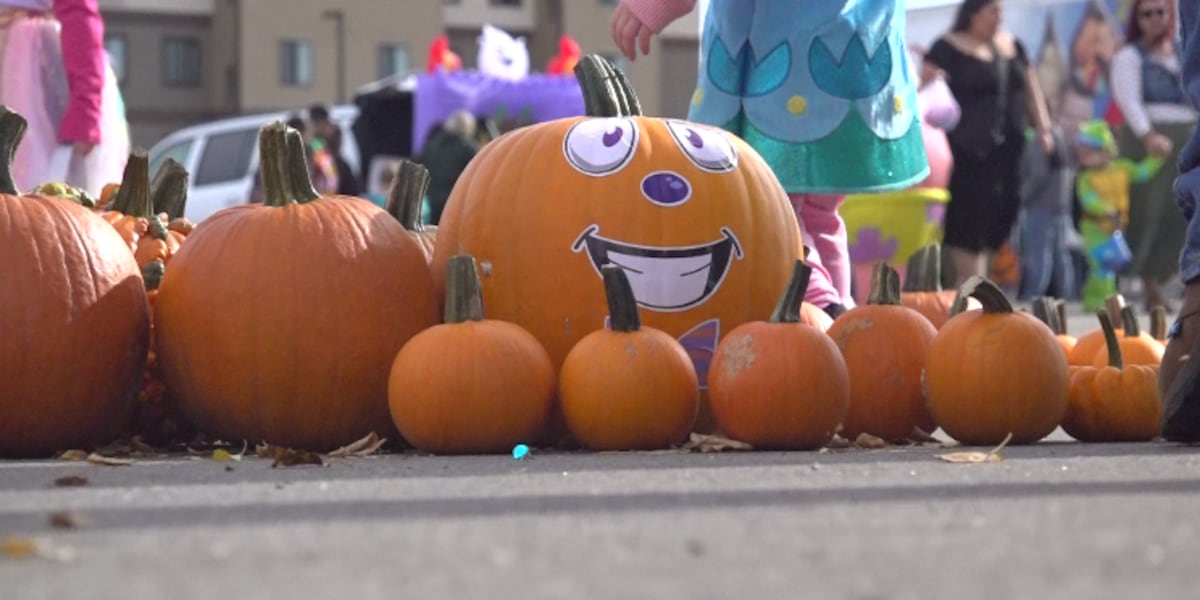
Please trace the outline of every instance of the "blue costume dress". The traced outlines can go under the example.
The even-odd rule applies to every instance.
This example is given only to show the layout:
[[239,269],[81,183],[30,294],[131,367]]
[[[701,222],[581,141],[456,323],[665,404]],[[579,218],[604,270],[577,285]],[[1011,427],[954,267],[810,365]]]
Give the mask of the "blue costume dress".
[[748,141],[768,162],[788,192],[838,194],[905,188],[924,179],[929,172],[916,107],[916,87],[905,49],[905,13],[902,0],[710,0],[702,37],[703,53],[698,86],[689,113],[689,120],[719,125]]

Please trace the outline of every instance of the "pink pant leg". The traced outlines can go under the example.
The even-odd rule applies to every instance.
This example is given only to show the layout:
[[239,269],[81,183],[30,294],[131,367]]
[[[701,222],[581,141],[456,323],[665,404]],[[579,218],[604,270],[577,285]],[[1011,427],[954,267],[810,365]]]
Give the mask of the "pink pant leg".
[[[812,273],[805,298],[806,301],[819,307],[824,308],[830,304],[839,303],[845,305],[845,300],[833,284],[831,276],[824,264],[824,260],[801,214],[801,210],[796,210],[796,215],[805,246],[810,250],[806,260],[812,268]],[[803,194],[789,194],[794,210],[803,198]]]
[[806,230],[805,242],[820,254],[822,263],[842,304],[849,308],[855,305],[850,293],[851,281],[851,267],[848,252],[846,227],[837,210],[844,201],[844,196],[838,195],[808,194],[791,194],[793,207],[797,209],[797,218],[803,222]]

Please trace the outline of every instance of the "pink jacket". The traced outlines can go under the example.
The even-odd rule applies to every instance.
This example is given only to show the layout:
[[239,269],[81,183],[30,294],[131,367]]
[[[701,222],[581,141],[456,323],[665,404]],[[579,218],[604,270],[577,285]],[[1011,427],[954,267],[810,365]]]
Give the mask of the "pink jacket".
[[626,5],[643,24],[656,34],[661,32],[670,23],[695,9],[695,0],[621,0],[622,4]]
[[62,27],[61,44],[70,95],[70,100],[59,130],[60,142],[86,142],[95,144],[100,142],[100,121],[102,90],[104,85],[106,61],[103,44],[104,28],[96,0],[52,0],[52,11]]

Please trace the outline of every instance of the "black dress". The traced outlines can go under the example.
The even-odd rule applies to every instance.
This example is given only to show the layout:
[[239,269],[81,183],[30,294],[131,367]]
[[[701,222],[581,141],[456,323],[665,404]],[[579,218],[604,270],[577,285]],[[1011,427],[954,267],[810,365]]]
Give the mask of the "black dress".
[[1019,165],[1024,145],[1027,116],[1026,89],[1027,55],[1019,41],[1014,40],[1015,56],[1002,62],[1008,67],[1006,98],[1001,111],[999,66],[995,57],[989,62],[963,52],[945,39],[938,39],[925,57],[946,73],[948,85],[960,107],[962,115],[958,125],[947,134],[954,163],[949,185],[950,199],[944,220],[944,244],[976,252],[998,250],[1009,237],[1017,218],[1019,205]]

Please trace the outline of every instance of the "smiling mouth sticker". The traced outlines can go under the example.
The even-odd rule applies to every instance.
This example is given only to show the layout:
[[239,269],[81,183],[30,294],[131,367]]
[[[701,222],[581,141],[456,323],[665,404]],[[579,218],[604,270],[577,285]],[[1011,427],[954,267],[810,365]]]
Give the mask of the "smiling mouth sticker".
[[625,243],[599,236],[599,226],[593,224],[586,228],[571,246],[574,252],[586,251],[598,277],[602,265],[610,263],[621,267],[626,273],[639,306],[653,311],[674,312],[686,310],[705,302],[715,293],[728,273],[733,257],[743,258],[742,248],[737,238],[728,227],[721,228],[721,238],[707,244],[677,247],[654,247]]

